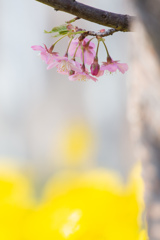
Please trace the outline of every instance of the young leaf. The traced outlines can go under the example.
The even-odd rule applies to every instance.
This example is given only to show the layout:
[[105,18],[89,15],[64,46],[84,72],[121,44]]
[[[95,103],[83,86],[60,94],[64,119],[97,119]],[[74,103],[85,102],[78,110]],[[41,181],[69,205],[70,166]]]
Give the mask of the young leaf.
[[50,31],[45,31],[47,30],[43,31],[46,33],[50,33],[59,32],[68,31],[67,28],[67,26],[65,25],[61,25],[57,27],[55,27]]
[[64,31],[60,32],[57,34],[52,37],[58,37],[64,35],[65,35],[69,32],[67,31]]

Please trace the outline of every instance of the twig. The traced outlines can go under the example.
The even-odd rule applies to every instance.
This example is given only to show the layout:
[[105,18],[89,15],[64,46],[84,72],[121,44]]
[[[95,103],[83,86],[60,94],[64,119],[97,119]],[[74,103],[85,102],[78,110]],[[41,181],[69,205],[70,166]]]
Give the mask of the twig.
[[104,37],[114,34],[116,32],[121,31],[113,28],[106,31],[102,32],[100,32],[88,31],[88,35],[99,37]]
[[66,12],[74,15],[78,17],[98,24],[116,29],[116,30],[126,32],[131,31],[130,28],[131,24],[135,19],[136,18],[132,16],[119,14],[113,13],[99,9],[91,7],[73,0],[35,0],[37,1],[52,7],[57,11],[57,10]]
[[102,32],[87,31],[86,31],[80,35],[79,40],[81,41],[86,37],[90,35],[90,36],[94,36],[98,38],[100,38],[108,36],[113,34],[114,33],[120,31],[116,29],[109,29],[109,30]]

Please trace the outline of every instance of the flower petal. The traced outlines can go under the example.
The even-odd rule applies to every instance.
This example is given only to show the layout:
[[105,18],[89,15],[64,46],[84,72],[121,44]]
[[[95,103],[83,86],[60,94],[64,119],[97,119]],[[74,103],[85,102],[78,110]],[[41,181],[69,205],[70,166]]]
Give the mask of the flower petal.
[[45,48],[41,47],[43,46],[37,45],[33,45],[35,46],[31,46],[32,49],[36,51],[44,51],[45,52],[46,51]]
[[124,74],[128,69],[128,65],[125,63],[117,63],[117,67],[120,72]]

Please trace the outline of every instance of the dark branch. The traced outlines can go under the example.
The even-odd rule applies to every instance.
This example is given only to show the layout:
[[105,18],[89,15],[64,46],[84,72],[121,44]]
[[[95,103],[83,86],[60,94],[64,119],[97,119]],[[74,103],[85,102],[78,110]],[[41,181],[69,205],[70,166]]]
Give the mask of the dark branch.
[[113,28],[119,31],[127,32],[130,31],[131,22],[135,20],[135,17],[127,15],[118,14],[94,8],[84,4],[77,2],[73,0],[35,0],[37,1],[52,7],[57,11],[58,10],[66,12],[74,15],[78,17],[104,26]]

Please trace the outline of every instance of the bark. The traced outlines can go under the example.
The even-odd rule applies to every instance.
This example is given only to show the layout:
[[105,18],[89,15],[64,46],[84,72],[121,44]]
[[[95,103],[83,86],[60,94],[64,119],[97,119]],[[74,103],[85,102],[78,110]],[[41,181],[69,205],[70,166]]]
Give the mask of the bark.
[[140,19],[141,19],[150,38],[159,57],[160,58],[160,19],[160,1],[158,0],[134,0],[136,4],[139,14]]
[[56,10],[63,11],[74,15],[78,17],[98,24],[116,29],[116,30],[126,32],[131,31],[130,27],[132,22],[136,19],[132,16],[119,14],[113,13],[95,8],[89,6],[78,2],[73,0],[35,0],[37,1],[45,4],[52,7]]
[[145,185],[145,191],[146,215],[148,227],[148,233],[150,240],[160,240],[160,62],[159,64],[160,56],[160,4],[155,0],[135,0],[135,1],[139,15],[140,21],[134,24],[133,28],[137,30],[137,34],[132,45],[133,50],[132,55],[133,62],[132,77],[130,80],[129,103],[128,111],[131,131],[131,135],[134,145],[134,150],[136,150],[136,158],[141,159],[143,166],[143,174]]

